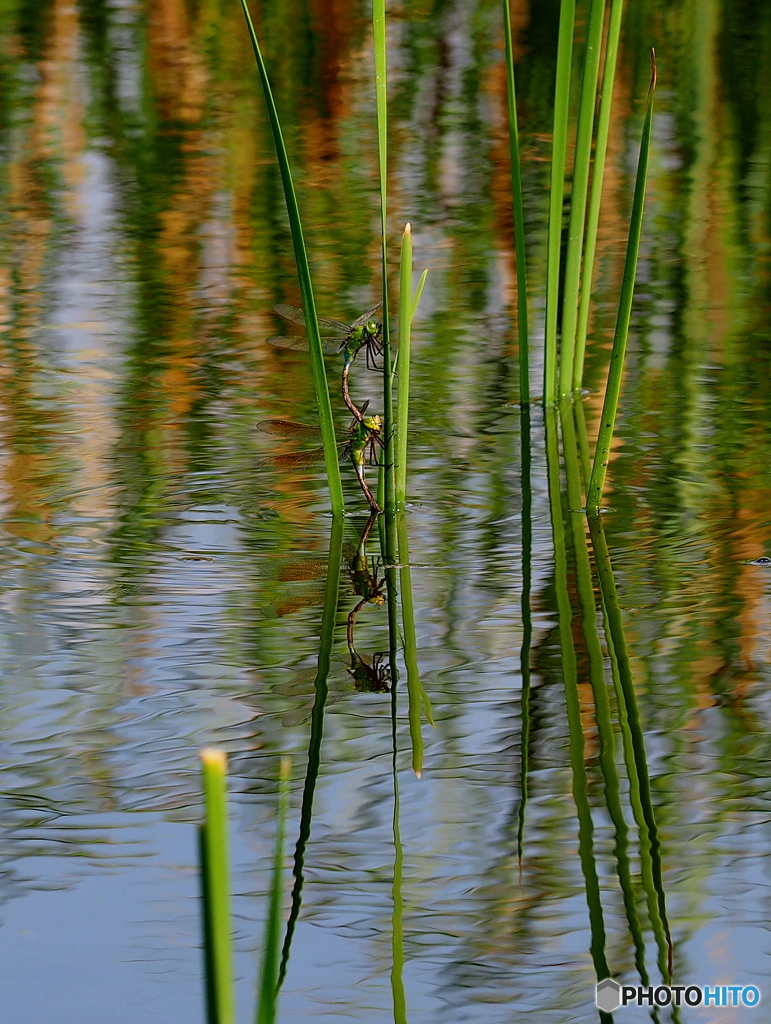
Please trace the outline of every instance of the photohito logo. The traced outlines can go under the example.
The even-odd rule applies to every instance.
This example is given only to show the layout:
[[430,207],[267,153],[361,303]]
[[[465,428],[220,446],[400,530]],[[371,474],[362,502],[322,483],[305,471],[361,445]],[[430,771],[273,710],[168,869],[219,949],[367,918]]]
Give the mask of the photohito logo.
[[623,986],[612,979],[604,979],[596,985],[596,1005],[600,1010],[610,1013],[622,1006],[632,1005],[636,1006],[663,1007],[671,1005],[734,1007],[753,1007],[758,1005],[761,999],[760,990],[754,986],[733,985],[725,986]]

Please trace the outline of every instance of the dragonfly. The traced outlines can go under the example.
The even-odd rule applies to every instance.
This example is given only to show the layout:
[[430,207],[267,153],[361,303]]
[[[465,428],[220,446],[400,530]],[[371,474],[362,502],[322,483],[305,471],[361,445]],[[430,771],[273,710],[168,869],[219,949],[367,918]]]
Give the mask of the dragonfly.
[[[361,418],[356,418],[338,442],[339,458],[349,458],[355,470],[359,484],[369,504],[371,511],[376,514],[382,511],[368,485],[364,475],[365,462],[376,462],[377,447],[385,446],[382,438],[383,425],[380,415],[369,416],[362,414],[367,409],[364,405]],[[319,441],[319,428],[291,421],[279,419],[270,419],[257,423],[257,430],[263,433],[277,435],[285,438]],[[311,467],[324,458],[324,447],[318,447],[270,457],[261,461],[257,466],[270,466],[277,469],[302,469]]]
[[[334,336],[322,336],[322,350],[328,354],[343,353],[344,357],[342,376],[342,394],[346,405],[356,419],[362,422],[363,412],[352,401],[349,391],[349,373],[351,364],[361,349],[365,348],[366,364],[369,369],[378,369],[376,359],[382,352],[382,324],[372,318],[381,306],[379,302],[350,325],[337,320],[317,317],[320,329],[334,332]],[[308,351],[308,338],[295,336],[278,336],[266,339],[269,344],[275,347],[298,351]],[[274,311],[291,322],[301,326],[308,325],[302,309],[286,304],[274,305]]]

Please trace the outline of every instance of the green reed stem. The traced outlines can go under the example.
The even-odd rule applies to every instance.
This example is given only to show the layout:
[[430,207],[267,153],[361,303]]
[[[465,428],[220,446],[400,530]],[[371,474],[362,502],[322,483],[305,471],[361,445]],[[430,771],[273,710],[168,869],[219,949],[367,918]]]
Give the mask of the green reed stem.
[[622,285],[611,359],[599,433],[587,498],[587,507],[590,512],[598,511],[602,497],[616,417],[622,380],[640,245],[650,147],[654,95],[656,82],[655,56],[651,53],[652,72],[643,127]]
[[286,823],[289,803],[289,794],[291,774],[291,760],[287,757],[282,757],[280,764],[276,832],[268,913],[265,929],[259,1001],[256,1014],[256,1024],[274,1024],[276,1016],[276,1007],[279,988],[279,968],[281,944],[280,940],[283,863]]
[[585,235],[584,263],[582,272],[580,304],[575,348],[573,389],[577,391],[582,387],[589,314],[591,305],[593,274],[609,134],[609,130],[622,20],[624,0],[611,0],[602,84],[595,145],[594,168]]
[[601,594],[606,638],[610,654],[619,707],[619,721],[624,742],[625,759],[630,790],[630,802],[639,829],[641,873],[648,900],[649,914],[659,950],[659,966],[666,984],[671,980],[673,968],[673,945],[668,920],[664,887],[661,846],[653,803],[644,736],[612,565],[600,515],[592,515],[588,518]]
[[533,629],[531,603],[532,575],[532,542],[533,530],[531,464],[531,429],[529,404],[522,404],[520,408],[521,443],[522,545],[522,592],[521,596],[522,640],[520,651],[521,694],[520,701],[520,798],[517,819],[517,847],[520,873],[522,869],[525,827],[529,790],[529,775],[531,735],[531,679],[530,662]]
[[412,315],[411,319],[413,319],[417,311],[428,274],[428,269],[425,269],[422,273],[414,293],[412,305]]
[[403,233],[400,264],[399,323],[398,375],[397,382],[397,423],[399,428],[396,441],[395,498],[397,508],[403,508],[406,500],[406,485],[407,463],[411,353],[411,324],[413,316],[412,279],[412,239],[411,226],[407,223]]
[[430,700],[421,681],[418,662],[413,598],[409,560],[409,540],[405,513],[400,512],[397,517],[397,526],[399,557],[399,575],[404,649],[403,653],[406,671],[408,698],[408,714],[412,751],[412,766],[417,776],[421,777],[423,762],[422,712],[431,726],[435,726]]
[[523,194],[514,67],[513,39],[511,21],[510,0],[503,0],[503,8],[509,127],[512,196],[517,284],[518,329],[520,388],[520,401],[525,404],[530,402],[528,309],[526,247]]
[[206,747],[201,753],[205,811],[201,845],[202,853],[203,889],[205,901],[204,915],[209,1016],[212,1024],[234,1024],[235,1018],[228,856],[226,789],[227,759],[224,751]]
[[606,682],[604,657],[597,623],[597,608],[586,531],[586,518],[573,512],[581,505],[582,493],[580,444],[577,440],[574,418],[583,413],[582,405],[564,398],[561,408],[563,448],[575,564],[575,577],[581,612],[581,625],[588,660],[589,678],[592,691],[599,744],[599,762],[604,780],[606,804],[615,832],[615,851],[619,879],[628,923],[635,949],[635,960],[643,985],[649,984],[645,961],[645,943],[639,916],[629,854],[629,830],[624,813],[616,755],[616,743],[608,687]]
[[569,102],[575,11],[575,0],[561,0],[560,13],[555,92],[547,245],[544,381],[544,404],[554,404],[557,388],[557,339],[563,216],[564,183],[568,136]]
[[398,773],[398,724],[396,687],[392,685],[391,702],[392,755],[392,772],[394,799],[392,823],[393,827],[394,859],[392,891],[392,965],[390,976],[393,1008],[394,1024],[407,1024],[407,1011],[403,972],[405,960],[404,948],[403,899],[403,870],[404,856],[400,830],[400,795]]
[[593,130],[600,62],[605,9],[605,0],[591,0],[578,113],[576,143],[563,291],[563,307],[560,343],[560,396],[564,398],[571,392],[573,386],[575,342],[579,300],[579,287],[591,159]]
[[329,689],[328,683],[339,599],[343,542],[343,520],[336,517],[332,521],[328,552],[328,565],[316,673],[314,684],[315,695],[311,716],[307,766],[301,804],[299,832],[294,857],[290,914],[287,923],[277,984],[280,989],[286,974],[296,924],[301,910],[304,881],[305,854],[311,831],[314,797],[320,770],[325,711]]
[[[605,951],[605,931],[599,881],[593,848],[593,823],[588,793],[588,784],[585,761],[585,750],[578,685],[577,662],[572,630],[572,611],[568,582],[567,549],[561,497],[557,413],[555,406],[547,406],[545,411],[547,474],[554,554],[554,575],[566,710],[569,733],[569,755],[572,777],[572,789],[578,822],[579,857],[584,878],[591,937],[591,953],[598,981],[610,976]],[[603,1023],[613,1018],[600,1016]]]
[[296,262],[302,304],[305,315],[313,379],[317,403],[331,506],[334,514],[343,514],[344,502],[335,429],[327,381],[310,270],[301,219],[290,166],[272,90],[246,0],[241,0],[268,112],[283,188]]
[[[383,315],[383,372],[384,390],[383,399],[385,446],[384,457],[384,508],[392,512],[396,504],[394,470],[397,425],[393,413],[392,366],[388,296],[387,239],[387,186],[388,176],[387,153],[387,60],[385,0],[373,0],[373,32],[380,196]],[[390,531],[386,528],[386,558],[393,564],[396,560],[396,545],[395,530]]]

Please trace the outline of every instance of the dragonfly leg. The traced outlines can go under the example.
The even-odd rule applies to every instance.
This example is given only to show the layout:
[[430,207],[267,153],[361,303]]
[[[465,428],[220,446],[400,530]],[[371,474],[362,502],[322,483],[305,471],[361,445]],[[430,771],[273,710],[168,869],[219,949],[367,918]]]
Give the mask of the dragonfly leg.
[[369,370],[373,371],[382,372],[382,366],[378,365],[377,359],[376,357],[382,353],[382,346],[377,347],[373,344],[367,344],[366,349],[366,365]]

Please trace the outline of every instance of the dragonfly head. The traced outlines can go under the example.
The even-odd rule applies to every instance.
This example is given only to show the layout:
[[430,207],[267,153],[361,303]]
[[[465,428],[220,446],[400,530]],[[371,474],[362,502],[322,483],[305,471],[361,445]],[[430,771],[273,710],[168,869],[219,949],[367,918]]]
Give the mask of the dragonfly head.
[[382,420],[381,416],[377,414],[372,416],[364,416],[362,422],[364,426],[370,433],[379,434],[382,432]]
[[364,328],[369,336],[373,338],[378,338],[382,329],[381,324],[373,320],[368,320]]

